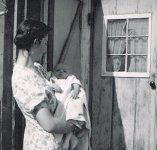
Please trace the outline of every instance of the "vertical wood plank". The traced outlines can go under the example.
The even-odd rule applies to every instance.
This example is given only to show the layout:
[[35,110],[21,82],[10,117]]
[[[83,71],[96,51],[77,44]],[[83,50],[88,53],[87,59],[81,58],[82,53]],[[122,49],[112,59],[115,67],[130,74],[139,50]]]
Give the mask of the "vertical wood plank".
[[27,0],[27,18],[35,19],[36,20],[40,20],[40,16],[41,12],[40,14],[41,10],[41,0]]
[[25,13],[24,14],[25,8],[25,0],[18,0],[17,7],[17,25],[24,19]]
[[[152,12],[152,7],[155,7],[152,5],[154,0],[149,1],[151,0],[146,0],[142,1],[144,0],[139,0],[138,3],[137,8],[138,8],[137,12],[140,13],[148,13]],[[155,10],[155,9],[154,8],[154,10]],[[154,11],[153,10],[153,12],[154,12]]]
[[0,52],[0,149],[2,149],[2,137],[1,139],[2,135],[2,117],[1,119],[2,113],[2,105],[1,107],[2,103],[2,99],[3,87],[3,62],[4,48],[4,42],[3,44],[4,38],[4,16],[0,16],[0,23],[1,21],[0,26],[0,46],[1,44]]
[[121,0],[117,0],[117,14],[131,14],[138,13],[138,0],[131,0],[133,1],[125,0],[127,1]]
[[42,5],[41,16],[41,21],[42,21],[46,24],[48,24],[48,12],[49,4],[49,0],[42,0],[41,5]]
[[8,12],[5,16],[5,21],[4,40],[4,48],[3,67],[3,91],[2,110],[2,149],[11,150],[12,148],[12,109],[12,96],[11,81],[12,69],[13,51],[13,37],[14,13],[14,0],[11,1],[7,0],[6,0],[7,8],[8,8]]
[[49,32],[48,39],[48,43],[47,58],[47,67],[48,71],[51,70],[52,72],[53,64],[53,49],[54,35],[54,12],[55,0],[49,0],[48,7],[48,25],[53,28],[53,30]]
[[[157,22],[156,18],[157,16],[157,1],[155,0],[153,0],[152,5],[152,12],[153,10],[152,16],[152,37],[151,41],[152,41],[151,46],[151,50],[152,58],[151,56],[152,63],[151,61],[152,65],[151,70],[151,74],[154,74],[155,75],[155,79],[154,80],[157,85],[157,41],[156,43],[157,39],[157,35],[156,32],[153,32],[154,31],[156,30]],[[154,98],[155,100],[154,104],[155,108],[154,107],[155,111],[154,118],[155,125],[154,134],[153,136],[155,137],[154,140],[155,146],[153,150],[156,150],[157,148],[157,90],[154,90],[154,93],[156,94],[151,94],[151,99],[153,99]],[[151,93],[153,92],[151,89]],[[153,106],[153,103],[152,104]]]
[[136,82],[136,91],[137,89],[136,98],[136,117],[135,127],[134,146],[134,150],[144,150],[153,149],[152,147],[154,146],[150,144],[151,139],[150,138],[152,133],[150,132],[151,130],[151,124],[155,123],[154,122],[150,122],[151,120],[151,113],[154,108],[151,108],[152,104],[151,106],[152,101],[150,98],[150,87],[148,83],[145,79],[137,79]]
[[[25,122],[24,118],[14,99],[13,100],[12,107],[13,119],[12,117],[13,127],[13,149],[15,150],[22,149],[23,147],[23,136],[24,132]],[[17,26],[22,22],[20,21],[23,21],[25,17],[25,0],[15,0],[15,4],[14,17],[14,37],[15,35],[17,30]],[[17,57],[18,50],[14,44],[13,51],[13,64],[16,60],[16,56]]]
[[[46,24],[48,24],[48,12],[49,8],[48,10],[49,6],[49,0],[41,0],[41,15],[40,20]],[[47,70],[47,52],[43,57],[41,61],[41,63],[46,70]]]
[[[155,124],[155,91],[151,89],[150,85],[149,84],[149,80],[147,79],[137,79],[136,83],[137,85],[137,94],[136,107],[136,111],[135,134],[135,142],[134,149],[136,150],[140,149],[145,150],[150,149],[154,150],[155,148],[155,138],[154,134]],[[148,1],[150,0],[147,0],[143,1],[139,0],[137,6],[137,12],[140,13],[154,12],[155,8],[155,6],[153,11],[152,9],[154,0]],[[156,66],[153,62],[153,56],[156,52],[154,50],[155,46],[154,48],[153,42],[151,42],[151,64],[150,62],[151,71],[150,73],[156,72]],[[155,25],[152,29],[153,33],[155,29]],[[154,38],[155,37],[151,36],[151,40],[154,40]],[[153,22],[157,19],[155,19],[151,21]],[[142,129],[141,127],[142,124]]]
[[[151,33],[152,37],[151,38],[151,62],[150,60],[151,64],[150,68],[151,70],[151,74],[149,75],[154,75],[155,79],[153,79],[155,82],[156,84],[157,78],[157,44],[156,42],[157,38],[157,34],[153,31],[156,30],[157,20],[156,21],[157,11],[157,2],[156,0],[152,0],[151,5],[152,6],[148,8],[150,13],[150,9],[153,13],[151,13],[152,15],[152,29]],[[151,95],[151,102],[150,106],[151,110],[150,116],[151,116],[150,120],[151,124],[150,125],[150,133],[151,131],[150,140],[150,145],[152,145],[152,149],[155,150],[157,149],[157,134],[156,130],[157,132],[156,123],[157,116],[156,114],[157,110],[156,103],[157,98],[156,93],[157,95],[155,88],[154,91],[151,87],[150,91]],[[152,81],[150,80],[150,78],[148,82]],[[149,7],[150,5],[149,3]]]
[[[98,102],[98,107],[95,108],[99,109],[96,111],[98,112],[97,117],[98,121],[97,127],[98,131],[99,129],[97,137],[98,144],[97,146],[102,150],[107,150],[112,149],[111,141],[112,139],[112,124],[113,106],[113,95],[114,97],[113,88],[114,84],[113,83],[113,78],[109,78],[105,77],[107,78],[103,78],[103,80],[101,80],[101,84],[100,93],[101,97]],[[106,88],[106,85],[110,85],[108,86]],[[94,119],[93,120],[94,122]],[[95,148],[96,150],[96,147]]]
[[[115,78],[115,83],[114,98],[113,115],[112,138],[112,149],[115,150],[133,150],[133,146],[134,130],[134,124],[135,108],[135,104],[136,94],[135,96],[136,91],[135,86],[136,86],[135,81],[135,79],[126,78],[120,79],[122,78]],[[122,81],[123,79],[123,83]]]
[[93,44],[91,43],[90,42],[90,26],[88,26],[87,17],[88,17],[88,13],[91,12],[91,0],[83,0],[83,4],[82,17],[82,22],[81,39],[81,81],[84,88],[87,94],[87,100],[89,96],[89,65],[90,57],[89,59],[90,53],[90,44]]
[[[93,92],[92,111],[92,150],[98,150],[96,149],[103,150],[110,150],[111,148],[111,136],[112,120],[112,116],[113,90],[113,79],[111,78],[103,78],[102,80],[97,76],[99,75],[95,73],[94,78],[95,81],[94,82]],[[105,87],[107,86],[105,85],[111,85],[109,86]]]
[[103,14],[106,15],[110,15],[118,13],[117,12],[117,0],[109,0],[111,1],[107,0],[101,0],[103,10]]
[[[92,123],[92,109],[93,93],[93,63],[94,47],[94,21],[95,11],[94,11],[96,7],[95,2],[94,0],[91,0],[91,13],[90,11],[91,21],[90,19],[91,24],[88,25],[92,26],[90,28],[90,46],[89,61],[89,77],[88,92],[88,100],[89,112],[91,120],[91,125]],[[91,137],[91,142],[92,140],[92,135]],[[88,16],[89,18],[89,13]]]
[[102,39],[103,19],[103,13],[101,4],[100,0],[96,3],[95,7],[94,12],[95,10],[94,21],[94,42],[93,61],[93,85],[92,106],[92,150],[110,150],[111,148],[111,134],[112,118],[112,114],[113,94],[113,78],[107,77],[101,77],[101,73],[102,47]]

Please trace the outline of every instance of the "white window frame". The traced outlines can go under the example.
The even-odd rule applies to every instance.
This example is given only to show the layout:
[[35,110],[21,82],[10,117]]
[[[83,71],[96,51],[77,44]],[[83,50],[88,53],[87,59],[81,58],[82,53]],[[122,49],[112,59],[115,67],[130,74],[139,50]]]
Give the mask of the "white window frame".
[[[118,77],[149,77],[150,73],[150,53],[151,49],[150,45],[151,37],[151,14],[149,13],[145,13],[147,14],[135,14],[119,15],[106,15],[104,16],[103,25],[103,36],[102,41],[103,39],[102,44],[102,74],[100,75],[105,76],[109,76],[113,77],[111,76]],[[107,26],[108,20],[113,19],[111,20],[116,19],[127,19],[125,20],[132,19],[138,19],[138,18],[140,19],[147,18],[149,19],[148,28],[148,53],[147,68],[147,72],[107,72],[106,69],[106,63],[107,57],[106,59],[107,54],[106,56],[107,44]],[[127,49],[127,44],[126,47]]]

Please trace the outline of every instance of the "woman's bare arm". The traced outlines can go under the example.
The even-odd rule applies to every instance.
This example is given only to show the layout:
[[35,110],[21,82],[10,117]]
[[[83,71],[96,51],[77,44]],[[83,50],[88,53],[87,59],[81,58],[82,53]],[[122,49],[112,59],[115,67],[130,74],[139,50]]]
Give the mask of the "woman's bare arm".
[[73,131],[75,127],[75,126],[69,122],[65,121],[55,117],[53,117],[48,108],[41,108],[36,114],[36,116],[35,116],[37,120],[41,126],[41,128],[42,126],[44,130],[51,133],[68,133]]

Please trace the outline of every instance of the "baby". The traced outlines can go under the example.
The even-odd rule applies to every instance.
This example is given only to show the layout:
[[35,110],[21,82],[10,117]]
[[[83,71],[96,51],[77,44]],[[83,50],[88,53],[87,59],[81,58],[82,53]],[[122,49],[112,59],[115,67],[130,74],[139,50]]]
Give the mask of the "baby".
[[68,66],[64,64],[59,64],[55,67],[54,71],[54,75],[50,78],[50,82],[53,83],[57,84],[61,89],[57,88],[58,93],[63,93],[61,94],[57,94],[56,92],[56,95],[60,101],[65,101],[62,99],[65,99],[68,95],[69,94],[71,93],[71,96],[69,96],[73,99],[77,99],[80,94],[84,94],[85,96],[85,93],[82,87],[80,82],[75,76],[71,74],[69,66]]
[[[69,112],[71,117],[72,113],[72,112],[73,108],[74,108],[75,112],[73,112],[74,113],[77,113],[75,109],[80,106],[80,110],[79,111],[82,109],[83,105],[86,100],[86,96],[81,84],[79,80],[73,75],[71,73],[69,66],[68,66],[64,64],[58,64],[54,69],[54,75],[50,78],[50,82],[53,84],[54,83],[60,87],[60,90],[57,86],[57,92],[55,94],[56,98],[61,102],[65,104],[64,105],[66,109],[66,112],[67,118],[68,116],[67,112],[68,114]],[[73,102],[70,102],[75,106],[75,102],[77,106],[76,107],[72,107],[72,108],[68,107],[69,103],[69,100]],[[80,118],[80,114],[84,113],[83,112],[79,112],[78,116],[75,114],[78,117]],[[82,120],[81,120],[79,121],[84,121]],[[83,119],[82,117],[81,119]]]
[[[47,87],[46,92],[49,98],[52,99],[52,102],[49,102],[50,111],[52,112],[54,116],[61,118],[70,122],[76,126],[79,130],[77,130],[77,136],[75,131],[75,133],[73,133],[64,135],[64,136],[60,134],[54,134],[54,135],[58,142],[62,141],[63,145],[63,149],[68,150],[70,144],[71,149],[73,149],[77,146],[78,138],[79,137],[81,137],[88,132],[89,132],[89,118],[85,117],[88,112],[86,96],[84,91],[79,80],[73,75],[71,73],[69,66],[68,66],[64,64],[58,64],[54,69],[54,73],[50,72],[46,72],[43,67],[39,64],[36,63],[35,65],[40,73],[45,79],[45,82],[47,82]],[[55,98],[54,96],[55,93]]]
[[[87,105],[85,104],[87,103],[85,91],[84,91],[80,82],[75,76],[71,74],[70,67],[64,64],[59,63],[54,69],[54,73],[50,79],[50,83],[58,85],[60,87],[60,91],[58,87],[57,88],[57,92],[55,92],[55,95],[58,101],[62,103],[64,107],[64,109],[60,109],[59,114],[60,115],[61,110],[62,112],[61,118],[65,119],[69,121],[74,124],[82,131],[86,128],[86,123],[87,121],[85,117],[85,110]],[[65,147],[69,145],[68,143],[72,141],[69,140],[75,137],[74,136],[72,137],[70,136],[66,136],[64,143]],[[81,132],[83,133],[79,132],[81,133],[80,136],[81,136],[85,133]],[[56,111],[55,115],[56,114],[58,118],[57,111]]]

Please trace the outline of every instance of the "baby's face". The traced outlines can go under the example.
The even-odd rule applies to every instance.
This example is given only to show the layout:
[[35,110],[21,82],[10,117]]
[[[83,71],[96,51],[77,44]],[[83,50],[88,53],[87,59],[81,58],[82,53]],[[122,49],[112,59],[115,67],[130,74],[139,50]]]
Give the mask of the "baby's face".
[[54,75],[59,79],[65,79],[69,76],[69,72],[66,68],[62,67],[58,67],[60,66],[56,67],[54,71]]

